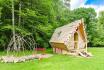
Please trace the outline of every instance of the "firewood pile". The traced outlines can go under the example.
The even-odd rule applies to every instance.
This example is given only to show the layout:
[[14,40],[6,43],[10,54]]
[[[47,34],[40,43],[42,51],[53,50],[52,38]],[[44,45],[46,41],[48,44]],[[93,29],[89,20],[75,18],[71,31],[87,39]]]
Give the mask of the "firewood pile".
[[13,63],[24,62],[30,60],[43,58],[48,58],[52,56],[52,54],[43,54],[45,55],[40,54],[36,54],[34,55],[30,55],[18,57],[12,56],[3,56],[0,58],[1,60],[1,62],[8,63]]

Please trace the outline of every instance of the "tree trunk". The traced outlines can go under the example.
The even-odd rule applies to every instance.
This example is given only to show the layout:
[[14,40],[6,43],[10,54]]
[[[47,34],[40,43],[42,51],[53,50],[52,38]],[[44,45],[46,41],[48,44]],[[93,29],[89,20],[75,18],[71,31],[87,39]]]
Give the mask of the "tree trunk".
[[19,22],[18,26],[20,26],[21,22],[21,14],[20,16],[21,12],[21,2],[20,0],[19,7]]
[[15,38],[15,28],[14,15],[14,0],[12,0],[12,20],[13,32],[13,46],[14,50],[17,50]]

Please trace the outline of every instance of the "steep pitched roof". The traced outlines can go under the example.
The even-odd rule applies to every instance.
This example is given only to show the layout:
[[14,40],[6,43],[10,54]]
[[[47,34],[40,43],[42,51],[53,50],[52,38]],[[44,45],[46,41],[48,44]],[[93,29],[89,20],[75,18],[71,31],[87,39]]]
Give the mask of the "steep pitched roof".
[[82,20],[78,20],[73,22],[58,28],[57,27],[53,34],[50,40],[50,42],[62,43],[66,43],[64,42],[68,40],[66,39],[70,39],[72,35],[72,34],[76,32],[77,26],[78,28],[80,24],[83,23]]

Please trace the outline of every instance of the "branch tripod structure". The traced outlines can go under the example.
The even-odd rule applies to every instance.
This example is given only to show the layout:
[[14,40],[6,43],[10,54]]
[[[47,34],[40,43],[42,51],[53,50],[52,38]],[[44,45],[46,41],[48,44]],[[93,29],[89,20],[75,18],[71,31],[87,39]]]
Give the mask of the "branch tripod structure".
[[[15,20],[14,11],[14,0],[12,0],[12,28],[13,26],[12,30],[12,34],[13,34],[7,48],[7,55],[9,55],[9,52],[14,52],[13,56],[14,55],[17,54],[21,51],[23,51],[23,52],[25,55],[24,51],[27,50],[33,50],[34,47],[35,49],[35,45],[36,43],[32,35],[24,36],[21,34],[16,33],[15,26],[14,18]],[[20,27],[21,20],[21,16],[19,16],[19,25]],[[21,12],[21,6],[20,4],[19,12]]]

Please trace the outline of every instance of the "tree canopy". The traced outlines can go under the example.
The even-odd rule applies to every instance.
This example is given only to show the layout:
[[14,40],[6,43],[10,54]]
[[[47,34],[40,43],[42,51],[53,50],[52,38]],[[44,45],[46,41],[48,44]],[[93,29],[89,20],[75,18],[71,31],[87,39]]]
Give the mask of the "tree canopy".
[[[64,25],[70,22],[74,21],[78,19],[84,18],[86,27],[86,30],[88,34],[88,38],[90,46],[104,46],[104,42],[103,44],[104,38],[104,30],[103,32],[104,26],[104,12],[101,12],[98,18],[96,18],[96,14],[97,15],[94,9],[92,8],[78,8],[74,10],[71,11],[70,8],[70,0],[64,0],[69,2],[64,2],[61,0],[14,0],[14,13],[15,27],[16,33],[21,34],[19,35],[26,36],[33,35],[34,39],[40,46],[45,47],[50,47],[48,42],[52,34],[55,29],[56,28],[60,26]],[[2,48],[2,49],[7,47],[8,43],[9,42],[12,35],[12,0],[0,0],[0,48]]]

